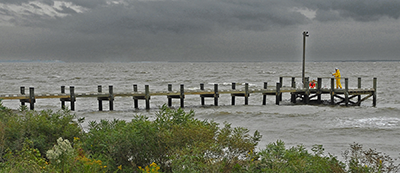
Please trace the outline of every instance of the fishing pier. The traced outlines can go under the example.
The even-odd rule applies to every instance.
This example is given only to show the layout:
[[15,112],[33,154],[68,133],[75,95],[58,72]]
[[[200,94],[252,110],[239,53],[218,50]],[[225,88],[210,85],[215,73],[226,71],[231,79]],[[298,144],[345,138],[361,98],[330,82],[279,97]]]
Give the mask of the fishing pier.
[[199,95],[201,105],[205,105],[205,98],[213,98],[214,104],[212,105],[218,106],[218,98],[222,95],[230,95],[231,99],[231,104],[235,106],[235,101],[236,97],[244,97],[244,105],[248,105],[248,100],[251,95],[257,93],[263,97],[261,105],[266,105],[266,100],[267,96],[271,96],[275,97],[275,104],[279,105],[282,100],[283,93],[290,93],[290,101],[294,104],[322,104],[323,102],[321,95],[330,95],[329,105],[360,106],[361,102],[365,101],[372,96],[372,106],[376,107],[377,78],[373,78],[373,87],[361,89],[361,78],[358,78],[357,87],[350,88],[348,84],[348,78],[344,78],[344,89],[335,89],[335,79],[330,77],[330,87],[322,87],[322,78],[317,78],[316,88],[309,88],[309,78],[305,78],[304,86],[298,88],[296,85],[295,77],[291,77],[291,86],[283,86],[283,77],[281,77],[274,87],[269,87],[267,82],[263,82],[263,88],[255,89],[249,89],[249,84],[245,83],[244,88],[236,89],[236,83],[232,83],[231,89],[219,89],[218,84],[214,84],[213,88],[204,89],[204,84],[200,84],[199,89],[193,90],[185,90],[184,84],[181,84],[178,90],[172,90],[172,84],[168,84],[168,89],[164,91],[150,91],[150,85],[145,85],[145,91],[138,91],[138,86],[133,84],[133,92],[118,92],[114,93],[112,85],[108,86],[108,92],[104,92],[101,85],[97,86],[97,92],[85,93],[75,93],[75,86],[68,86],[69,93],[66,93],[66,87],[61,85],[61,92],[53,94],[36,94],[33,86],[29,88],[27,95],[25,86],[20,88],[20,94],[10,95],[0,95],[0,100],[19,100],[22,105],[29,104],[30,109],[33,110],[37,99],[60,99],[62,109],[66,108],[65,104],[69,101],[71,110],[75,110],[75,105],[78,98],[96,98],[98,101],[98,110],[103,112],[103,101],[108,101],[109,105],[109,110],[114,110],[114,100],[118,97],[132,97],[133,101],[133,107],[137,109],[139,108],[138,104],[139,100],[144,100],[146,109],[150,109],[150,101],[151,97],[163,96],[167,98],[168,102],[168,106],[172,107],[172,99],[180,99],[180,108],[185,106],[185,95]]

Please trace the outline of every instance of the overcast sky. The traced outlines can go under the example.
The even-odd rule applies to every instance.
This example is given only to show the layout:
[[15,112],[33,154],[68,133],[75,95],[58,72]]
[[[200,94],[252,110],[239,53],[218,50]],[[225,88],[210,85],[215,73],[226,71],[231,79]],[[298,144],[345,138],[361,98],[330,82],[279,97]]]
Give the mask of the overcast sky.
[[119,61],[123,62],[138,61],[302,61],[303,31],[309,31],[309,36],[306,41],[306,61],[377,60],[400,60],[400,0],[246,0],[59,0],[0,0],[0,61],[15,60],[57,60],[69,62],[80,61]]

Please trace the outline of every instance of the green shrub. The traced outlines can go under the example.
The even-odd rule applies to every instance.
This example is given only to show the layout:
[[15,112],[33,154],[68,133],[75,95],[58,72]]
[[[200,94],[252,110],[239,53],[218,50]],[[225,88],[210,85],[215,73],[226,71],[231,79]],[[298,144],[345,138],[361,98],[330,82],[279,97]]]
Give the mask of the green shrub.
[[226,123],[224,128],[219,129],[218,123],[195,119],[193,110],[187,113],[180,109],[171,109],[164,105],[156,115],[156,121],[149,121],[147,117],[143,116],[135,116],[131,122],[127,122],[119,120],[94,122],[89,122],[89,131],[85,139],[85,150],[89,151],[96,157],[108,162],[112,168],[116,168],[121,165],[126,172],[128,168],[135,171],[139,166],[144,167],[153,163],[158,163],[163,171],[168,172],[184,172],[197,170],[201,172],[206,172],[218,170],[231,170],[233,166],[239,163],[241,158],[245,157],[249,151],[253,151],[261,136],[256,132],[254,136],[250,136],[247,129],[243,128],[232,128],[231,125]]
[[354,144],[350,145],[350,149],[345,151],[343,154],[343,156],[348,167],[349,172],[355,173],[364,172],[376,172],[380,173],[385,172],[389,173],[393,172],[399,172],[400,170],[400,164],[395,164],[394,159],[393,159],[389,156],[377,151],[373,149],[363,150],[362,145],[356,143],[352,143]]
[[314,145],[309,153],[302,145],[286,148],[284,142],[280,141],[268,144],[265,149],[256,152],[255,148],[261,137],[257,130],[251,136],[248,129],[241,127],[233,127],[227,122],[221,128],[217,122],[196,119],[193,111],[186,112],[182,109],[171,109],[164,105],[156,115],[156,119],[152,122],[145,116],[136,115],[130,122],[120,120],[89,122],[89,128],[87,133],[83,133],[78,123],[74,122],[75,116],[68,111],[59,111],[55,112],[48,110],[38,112],[30,111],[23,107],[17,112],[4,107],[0,101],[0,172],[126,172],[232,172],[236,173],[279,172],[329,172],[338,173],[347,172],[351,173],[366,172],[398,172],[400,168],[390,157],[374,150],[363,150],[361,145],[357,144],[350,145],[351,149],[344,152],[345,163],[338,161],[336,157],[329,154],[325,156],[322,145]]
[[47,166],[48,164],[37,149],[33,148],[33,142],[28,140],[27,140],[23,142],[23,146],[21,150],[18,150],[14,152],[10,150],[7,150],[6,154],[4,155],[3,160],[0,164],[0,168],[1,172],[30,172],[34,173],[36,172],[38,173],[46,171],[48,169]]
[[11,113],[7,110],[5,110],[0,112],[0,137],[4,137],[0,141],[2,153],[8,148],[12,151],[21,150],[24,144],[24,140],[28,139],[33,142],[33,147],[39,149],[40,153],[44,156],[46,151],[52,147],[56,140],[60,137],[71,140],[72,141],[74,137],[82,137],[82,130],[78,123],[74,121],[75,115],[70,113],[68,110],[63,110],[55,112],[48,110],[38,112],[36,111],[26,111]]
[[284,142],[279,140],[275,143],[270,143],[265,147],[267,148],[262,150],[256,155],[259,159],[251,161],[249,171],[254,172],[291,172],[295,173],[300,172],[339,172],[337,173],[345,172],[345,168],[344,164],[339,161],[331,155],[327,156],[322,156],[323,152],[323,148],[319,145],[315,145],[313,148],[314,154],[310,153],[301,145],[287,149],[286,150]]

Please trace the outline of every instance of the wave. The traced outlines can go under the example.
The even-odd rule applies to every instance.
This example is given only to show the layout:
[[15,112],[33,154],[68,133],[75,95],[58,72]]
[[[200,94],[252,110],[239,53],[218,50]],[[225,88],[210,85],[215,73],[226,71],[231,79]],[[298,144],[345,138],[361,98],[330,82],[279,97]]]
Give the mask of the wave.
[[400,128],[400,118],[390,117],[373,117],[369,118],[360,118],[356,119],[356,118],[345,119],[339,120],[339,121],[336,125],[337,128],[347,128],[345,129],[352,128],[363,128],[382,129],[395,129]]

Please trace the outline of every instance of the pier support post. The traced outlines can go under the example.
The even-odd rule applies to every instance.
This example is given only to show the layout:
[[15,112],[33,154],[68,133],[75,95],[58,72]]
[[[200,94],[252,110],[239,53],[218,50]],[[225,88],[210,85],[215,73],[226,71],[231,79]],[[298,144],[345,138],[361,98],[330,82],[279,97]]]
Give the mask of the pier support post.
[[[282,88],[283,84],[283,77],[281,77],[279,78],[280,88]],[[279,98],[281,102],[282,100],[282,93],[280,93]]]
[[70,86],[70,100],[71,110],[74,111],[75,109],[75,104],[76,98],[74,90],[74,86]]
[[377,78],[375,78],[377,77],[373,78],[373,90],[374,88],[373,97],[373,107],[376,107],[376,103],[377,91]]
[[331,98],[331,105],[334,105],[334,94],[335,96],[334,87],[334,78],[331,78],[331,88],[330,92]]
[[[20,93],[21,95],[25,95],[25,88],[26,87],[22,86],[20,88]],[[22,106],[24,106],[25,105],[26,99],[21,99],[20,101]]]
[[[137,109],[138,107],[138,99],[135,97],[133,97],[134,101],[134,108]],[[138,92],[137,84],[133,84],[133,90],[134,92]]]
[[[168,106],[171,107],[172,105],[172,98],[170,97],[168,97]],[[172,84],[168,84],[168,92],[172,92]]]
[[112,111],[114,110],[114,106],[113,101],[114,101],[113,86],[111,85],[109,85],[109,99],[108,97],[109,103],[109,110]]
[[[61,109],[65,109],[65,99],[60,99],[61,103]],[[61,94],[65,94],[65,86],[61,86]]]
[[30,87],[29,90],[29,96],[30,110],[34,110],[35,97],[34,92],[34,87]]
[[245,96],[244,94],[245,100],[245,105],[248,105],[249,89],[249,84],[247,83],[245,83]]
[[276,84],[276,105],[279,105],[280,99],[280,84],[278,81]]
[[[231,99],[231,105],[235,105],[235,95],[232,94],[231,97],[232,101]],[[232,83],[232,90],[236,90],[236,83]]]
[[309,77],[305,77],[305,86],[304,84],[305,88],[304,98],[303,96],[304,100],[302,101],[306,104],[310,103],[309,102],[309,96],[310,92],[308,82],[309,84]]
[[[201,96],[200,94],[201,100],[201,105],[204,106],[205,104],[204,96]],[[202,90],[203,92],[204,88],[204,84],[202,83],[200,83],[200,90]]]
[[[291,93],[291,101],[292,103],[296,103],[296,93]],[[296,87],[295,77],[292,77],[291,83],[291,87],[293,88],[297,88]]]
[[[361,89],[361,77],[358,77],[358,89]],[[358,104],[359,102],[358,106],[360,106],[361,102],[361,95],[358,95]]]
[[145,95],[146,109],[150,109],[150,98],[149,85],[145,85]]
[[[98,99],[98,107],[99,111],[103,111],[102,100],[99,96],[97,99]],[[98,92],[99,94],[102,93],[102,86],[100,85],[98,85]]]
[[[265,105],[266,105],[266,94],[263,94],[263,99],[262,104]],[[264,85],[263,87],[266,91],[268,83],[266,82],[264,82]]]
[[185,99],[184,92],[184,84],[181,84],[180,87],[180,102],[181,108],[184,108],[184,97]]
[[218,90],[218,84],[214,84],[214,105],[217,106],[218,106],[218,99],[219,95]]
[[349,99],[348,95],[349,97],[348,88],[348,78],[345,78],[345,90],[344,94],[345,98],[345,106],[348,106]]
[[321,98],[322,90],[321,92],[322,84],[322,78],[318,78],[317,81],[318,79],[317,84],[317,100],[318,104],[321,104],[322,100],[321,102]]

